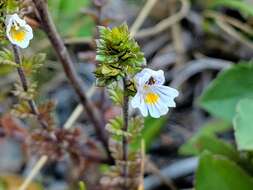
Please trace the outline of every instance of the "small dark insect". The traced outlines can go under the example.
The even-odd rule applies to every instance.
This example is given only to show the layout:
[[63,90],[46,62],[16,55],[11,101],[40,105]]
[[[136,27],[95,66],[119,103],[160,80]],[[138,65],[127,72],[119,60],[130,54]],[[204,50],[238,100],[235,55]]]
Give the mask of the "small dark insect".
[[153,77],[150,77],[150,78],[147,82],[148,85],[154,85],[156,81]]

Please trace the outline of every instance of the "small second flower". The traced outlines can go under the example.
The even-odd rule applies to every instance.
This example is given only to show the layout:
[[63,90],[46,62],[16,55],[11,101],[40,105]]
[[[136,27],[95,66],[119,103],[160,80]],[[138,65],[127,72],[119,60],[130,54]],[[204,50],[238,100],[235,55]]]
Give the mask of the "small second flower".
[[12,14],[14,15],[8,15],[6,19],[6,34],[11,43],[16,45],[22,48],[24,48],[28,47],[30,41],[33,37],[33,32],[31,27],[27,24],[25,20],[21,19],[17,14]]

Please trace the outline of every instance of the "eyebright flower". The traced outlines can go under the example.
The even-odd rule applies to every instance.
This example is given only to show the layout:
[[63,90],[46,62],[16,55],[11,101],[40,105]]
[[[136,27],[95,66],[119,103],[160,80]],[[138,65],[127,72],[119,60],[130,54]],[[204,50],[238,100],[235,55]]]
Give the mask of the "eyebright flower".
[[135,77],[134,78],[136,85],[137,89],[137,93],[136,94],[131,101],[131,104],[133,108],[139,108],[139,109],[144,117],[146,117],[149,113],[151,117],[158,118],[163,115],[165,115],[169,110],[168,106],[169,107],[175,107],[176,105],[173,99],[179,95],[179,93],[177,90],[170,87],[166,86],[163,85],[165,81],[164,73],[162,70],[156,71],[152,70],[148,68],[144,68],[141,72],[137,73]]
[[24,48],[28,47],[30,41],[33,37],[33,32],[31,27],[27,24],[25,20],[21,19],[17,14],[12,14],[14,15],[8,15],[6,19],[6,34],[11,43],[16,45],[22,48]]

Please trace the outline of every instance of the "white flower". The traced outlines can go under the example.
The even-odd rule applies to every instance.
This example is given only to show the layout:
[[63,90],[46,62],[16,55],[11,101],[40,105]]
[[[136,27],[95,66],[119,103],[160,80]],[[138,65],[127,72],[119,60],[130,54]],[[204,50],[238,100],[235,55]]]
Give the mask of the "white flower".
[[8,15],[5,22],[6,24],[6,34],[11,43],[16,45],[22,48],[24,48],[28,47],[30,41],[33,37],[33,32],[31,27],[27,24],[25,20],[21,19],[17,14],[12,14],[14,15]]
[[145,118],[149,113],[152,117],[157,118],[161,117],[159,116],[165,115],[169,110],[168,106],[169,107],[175,107],[176,105],[174,101],[174,98],[178,96],[179,94],[177,90],[163,85],[165,81],[164,73],[162,70],[156,71],[152,70],[148,68],[146,68],[136,75],[134,79],[136,83],[137,91],[136,95],[135,95],[131,101],[131,104],[133,108],[138,108],[142,112],[141,113]]

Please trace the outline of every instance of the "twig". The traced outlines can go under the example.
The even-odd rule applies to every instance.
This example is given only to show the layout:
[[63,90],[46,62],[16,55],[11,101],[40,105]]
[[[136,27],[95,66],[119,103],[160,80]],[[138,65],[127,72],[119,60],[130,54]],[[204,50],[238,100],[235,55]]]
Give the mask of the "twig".
[[205,16],[215,19],[217,24],[221,29],[234,38],[238,41],[252,49],[253,49],[253,43],[250,41],[245,37],[235,30],[232,26],[236,27],[245,32],[251,35],[253,34],[253,29],[249,26],[246,24],[244,24],[239,21],[238,20],[228,16],[224,15],[211,11],[207,11],[205,14]]
[[[13,49],[14,57],[15,61],[18,66],[17,69],[20,80],[22,85],[25,92],[27,92],[29,87],[28,86],[28,82],[22,67],[22,62],[20,54],[19,49],[16,45],[12,45]],[[44,129],[48,128],[48,126],[46,122],[41,118],[40,119],[40,114],[36,105],[34,101],[32,100],[28,100],[28,103],[32,112],[37,118],[39,122]]]
[[[84,109],[83,110],[83,106],[82,104],[78,104],[78,105],[72,113],[68,119],[63,126],[66,129],[70,129],[78,118],[83,111]],[[95,90],[95,86],[93,85],[89,90],[87,94],[88,99],[89,98],[94,94]]]
[[[161,174],[164,178],[168,178],[175,179],[179,177],[187,175],[194,172],[198,164],[198,159],[195,157],[190,157],[192,158],[183,159],[172,164],[165,168],[161,170]],[[150,190],[154,189],[158,186],[162,184],[162,180],[158,176],[152,175],[153,176],[149,176],[144,179],[144,184],[145,190]]]
[[186,80],[197,73],[201,72],[202,70],[211,69],[215,69],[217,70],[229,68],[231,66],[232,62],[227,61],[219,59],[211,58],[201,58],[203,59],[194,60],[189,62],[185,64],[186,66],[184,67],[179,71],[174,74],[174,78],[171,83],[170,85],[175,88],[179,88]]
[[70,37],[72,38],[68,38],[64,39],[64,43],[68,45],[80,44],[84,45],[83,44],[91,45],[92,43],[92,39],[87,37]]
[[42,156],[40,159],[35,165],[32,170],[27,177],[23,183],[18,189],[19,190],[26,190],[34,178],[39,172],[43,166],[46,162],[48,158],[47,156]]
[[204,14],[204,16],[216,19],[217,20],[222,20],[241,30],[246,33],[251,34],[249,35],[253,35],[253,28],[247,24],[245,23],[243,23],[237,19],[234,18],[217,12],[213,11],[206,11]]
[[253,49],[253,43],[248,40],[243,36],[239,33],[232,27],[228,24],[223,21],[219,20],[216,20],[218,26],[228,34],[234,38],[238,41],[250,48]]
[[[125,132],[129,131],[128,130],[128,115],[129,115],[128,111],[129,105],[128,106],[129,100],[129,98],[127,92],[127,77],[124,77],[123,80],[124,99],[123,102],[123,129],[121,129]],[[127,136],[123,135],[122,145],[123,153],[123,159],[125,163],[124,165],[123,172],[125,178],[127,179],[128,177],[127,165],[128,159],[128,141]],[[128,186],[126,182],[124,189],[125,187],[125,190],[128,190]]]
[[146,4],[145,4],[140,13],[131,27],[130,32],[131,36],[135,36],[135,35],[141,26],[143,24],[149,13],[150,12],[157,1],[158,0],[147,0]]
[[177,189],[174,184],[172,180],[170,179],[172,178],[167,177],[165,178],[161,173],[160,169],[149,159],[146,160],[148,166],[147,166],[152,173],[153,173],[160,178],[163,183],[164,184],[170,188],[171,190],[175,190]]
[[140,183],[138,189],[139,190],[144,190],[144,180],[145,164],[146,159],[145,152],[146,150],[145,141],[143,138],[141,141],[141,161],[140,172],[141,170],[140,174],[141,173],[140,177],[141,177]]
[[182,4],[182,6],[179,12],[163,20],[156,25],[152,27],[140,30],[135,36],[137,38],[142,38],[150,36],[153,36],[165,30],[171,26],[175,23],[178,22],[185,17],[188,13],[190,8],[190,4],[188,0],[180,0]]
[[107,134],[101,121],[97,110],[90,101],[85,93],[85,90],[82,84],[82,81],[75,70],[74,65],[70,57],[69,53],[64,44],[62,39],[57,31],[55,26],[48,11],[48,8],[45,0],[33,0],[34,3],[36,8],[40,15],[40,18],[43,29],[47,35],[52,45],[55,50],[60,61],[64,69],[65,73],[78,96],[91,122],[92,122],[94,126],[99,139],[100,139],[108,153],[109,153],[107,138]]
[[[177,55],[176,58],[176,63],[178,66],[183,64],[185,61],[185,51],[184,44],[182,36],[182,32],[180,22],[177,22],[173,24],[171,28],[172,32],[172,36],[174,48]],[[177,0],[169,0],[170,2],[171,13],[174,14],[175,14],[177,5]]]

